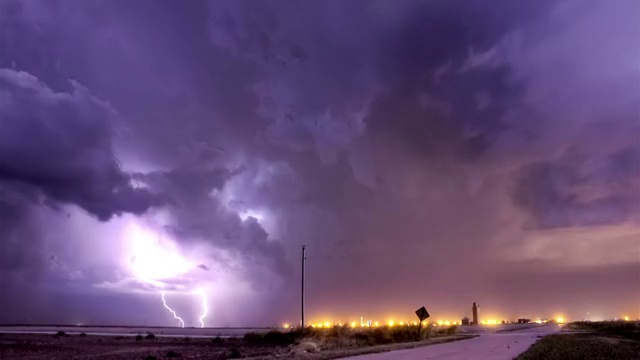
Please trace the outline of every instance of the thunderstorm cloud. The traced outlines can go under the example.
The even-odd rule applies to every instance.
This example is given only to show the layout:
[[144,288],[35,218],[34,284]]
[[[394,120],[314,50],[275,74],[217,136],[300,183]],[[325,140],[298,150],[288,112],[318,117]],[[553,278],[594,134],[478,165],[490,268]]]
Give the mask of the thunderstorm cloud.
[[198,304],[189,294],[206,288],[210,309],[207,326],[269,325],[297,321],[301,245],[307,245],[307,305],[310,319],[410,317],[414,309],[425,304],[439,319],[463,317],[472,301],[505,318],[548,316],[560,311],[570,318],[582,318],[586,312],[610,318],[637,311],[640,229],[640,5],[636,0],[602,1],[302,1],[28,1],[0,0],[0,305],[0,323],[77,323],[175,325],[162,307],[159,290],[188,318]]

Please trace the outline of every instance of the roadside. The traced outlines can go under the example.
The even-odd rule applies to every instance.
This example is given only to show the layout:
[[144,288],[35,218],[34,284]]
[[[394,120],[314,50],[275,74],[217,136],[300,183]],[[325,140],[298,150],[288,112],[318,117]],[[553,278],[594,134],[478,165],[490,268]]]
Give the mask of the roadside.
[[[323,360],[336,359],[370,354],[385,353],[392,351],[410,349],[421,347],[447,343],[474,338],[476,336],[470,335],[454,335],[448,336],[438,337],[421,341],[405,343],[399,343],[383,345],[327,350],[321,350],[313,349],[313,345],[303,344],[286,352],[264,356],[250,357],[245,359],[258,360],[289,359],[296,360]],[[311,351],[309,351],[309,346],[311,346]]]
[[640,358],[640,325],[636,322],[618,322],[585,322],[571,323],[566,326],[566,331],[577,331],[577,333],[556,334],[547,336],[532,346],[528,350],[516,358],[519,360],[536,360],[540,359],[559,360],[585,360],[606,359],[628,360]]
[[242,337],[164,337],[151,333],[123,336],[97,336],[81,333],[68,334],[62,331],[55,334],[42,334],[6,333],[0,334],[0,358],[5,359],[50,360],[65,359],[93,359],[148,360],[172,358],[206,359],[219,360],[244,358],[257,360],[276,359],[321,360],[364,354],[427,346],[472,338],[473,336],[456,334],[456,327],[438,328],[424,327],[419,336],[417,327],[407,326],[368,328],[354,328],[337,326],[329,329],[317,329],[309,328],[284,332],[276,331],[246,334]]

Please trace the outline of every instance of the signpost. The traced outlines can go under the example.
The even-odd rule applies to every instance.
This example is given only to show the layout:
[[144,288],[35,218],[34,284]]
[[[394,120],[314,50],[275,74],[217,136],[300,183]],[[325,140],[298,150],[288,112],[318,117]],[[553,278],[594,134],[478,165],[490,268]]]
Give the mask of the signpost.
[[424,306],[415,311],[415,312],[420,321],[419,320],[418,333],[418,340],[420,340],[420,338],[422,323],[423,321],[430,317],[429,313],[428,312]]

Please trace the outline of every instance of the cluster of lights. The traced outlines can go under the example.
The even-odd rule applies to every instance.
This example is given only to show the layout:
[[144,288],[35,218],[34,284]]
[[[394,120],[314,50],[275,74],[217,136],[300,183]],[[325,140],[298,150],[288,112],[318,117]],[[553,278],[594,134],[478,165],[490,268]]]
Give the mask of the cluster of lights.
[[439,320],[432,325],[437,326],[448,326],[457,325],[461,325],[461,322],[452,321],[444,320],[446,321],[440,320]]
[[[376,321],[374,322],[370,320],[365,322],[361,321],[353,321],[344,323],[342,322],[333,322],[329,321],[313,323],[309,325],[313,328],[325,328],[342,327],[347,326],[353,328],[358,328],[379,327],[383,325],[382,323]],[[384,325],[392,327],[397,326],[409,326],[411,325],[416,326],[420,323],[417,321],[402,321],[388,320]],[[461,325],[461,321],[438,320],[431,323],[434,326],[448,326]],[[499,320],[495,319],[480,320],[480,325],[497,325],[511,323],[510,321]],[[553,321],[558,324],[563,324],[567,322],[565,318],[561,316],[557,316]],[[531,322],[538,324],[546,324],[552,321],[545,319],[538,319]],[[284,324],[282,328],[287,329],[292,327],[288,324]],[[627,315],[622,318],[625,321],[631,321]],[[423,327],[430,323],[426,320],[422,322]]]

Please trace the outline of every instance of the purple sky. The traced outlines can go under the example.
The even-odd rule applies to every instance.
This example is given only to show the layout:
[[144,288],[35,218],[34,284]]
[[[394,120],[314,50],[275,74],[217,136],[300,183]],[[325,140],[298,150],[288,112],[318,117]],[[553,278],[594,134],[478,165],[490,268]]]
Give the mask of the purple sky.
[[457,319],[469,313],[471,302],[481,303],[481,315],[507,318],[564,316],[570,319],[640,316],[640,3],[634,0],[518,1],[386,1],[24,1],[0,0],[0,307],[0,322],[177,325],[160,301],[161,290],[189,325],[196,325],[201,300],[192,291],[206,291],[209,326],[268,325],[299,320],[300,245],[307,244],[308,320],[413,319],[412,311],[425,304],[435,319]]

